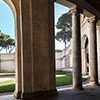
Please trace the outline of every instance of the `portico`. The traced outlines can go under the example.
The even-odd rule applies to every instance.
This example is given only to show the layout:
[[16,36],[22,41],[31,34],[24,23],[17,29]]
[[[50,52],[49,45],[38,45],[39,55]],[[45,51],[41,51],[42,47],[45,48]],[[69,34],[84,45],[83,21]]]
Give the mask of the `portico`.
[[[11,8],[13,10],[15,19],[16,41],[16,50],[17,48],[16,57],[17,61],[16,80],[16,89],[14,95],[15,98],[21,99],[25,99],[27,100],[32,99],[35,97],[48,96],[57,95],[56,85],[55,72],[55,61],[54,30],[54,0],[8,0],[4,0]],[[97,18],[100,18],[100,13],[95,8],[84,1],[79,2],[74,0],[64,1],[66,0],[59,0],[56,2],[58,2],[64,5],[69,5],[70,11],[72,14],[73,34],[72,32],[73,44],[73,89],[79,90],[83,89],[82,85],[82,81],[81,77],[82,77],[81,55],[81,51],[80,20],[80,13],[83,13],[87,15],[87,13],[91,10],[89,9],[90,7],[92,11],[91,11],[92,15],[94,15],[97,17],[93,17],[89,18],[90,28],[90,57],[91,76],[91,80],[92,86],[98,85],[98,78],[97,71],[98,73],[97,66],[97,57],[96,36],[96,24]],[[85,4],[87,5],[85,7],[84,3]],[[95,11],[96,11],[96,13],[92,12]]]

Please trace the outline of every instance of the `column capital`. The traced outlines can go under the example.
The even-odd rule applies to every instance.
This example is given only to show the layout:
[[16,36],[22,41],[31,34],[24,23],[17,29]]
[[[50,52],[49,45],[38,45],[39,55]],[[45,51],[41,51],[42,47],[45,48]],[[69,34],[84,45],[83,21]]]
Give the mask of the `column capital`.
[[72,13],[70,14],[75,13],[83,13],[83,10],[80,8],[76,6],[72,6],[74,7],[71,7],[69,13]]
[[100,26],[95,27],[98,29],[96,30],[100,30]]
[[96,22],[97,24],[98,20],[95,15],[94,17],[93,15],[93,17],[88,18],[88,22],[91,23]]

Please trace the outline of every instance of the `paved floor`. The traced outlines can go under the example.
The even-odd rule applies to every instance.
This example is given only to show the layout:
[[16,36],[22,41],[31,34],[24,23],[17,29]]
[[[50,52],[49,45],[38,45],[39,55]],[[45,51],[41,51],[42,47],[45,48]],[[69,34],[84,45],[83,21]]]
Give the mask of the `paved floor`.
[[[84,84],[83,87],[84,85],[84,90],[80,91],[72,90],[72,85],[66,86],[57,87],[58,93],[58,95],[54,97],[45,97],[35,98],[32,100],[100,100],[100,87],[91,87],[89,82],[89,78]],[[6,93],[2,94],[1,93],[0,100],[15,100],[13,97],[13,93],[7,93],[5,94]]]
[[7,95],[5,96],[0,96],[0,100],[13,100],[13,95]]
[[[36,98],[32,100],[100,100],[100,87],[96,87],[86,86],[85,85],[84,90],[80,91],[73,90],[71,89],[67,89],[59,91],[58,90],[58,95],[54,97],[46,97]],[[13,97],[13,95],[8,95],[4,96],[0,96],[0,100],[15,100]]]

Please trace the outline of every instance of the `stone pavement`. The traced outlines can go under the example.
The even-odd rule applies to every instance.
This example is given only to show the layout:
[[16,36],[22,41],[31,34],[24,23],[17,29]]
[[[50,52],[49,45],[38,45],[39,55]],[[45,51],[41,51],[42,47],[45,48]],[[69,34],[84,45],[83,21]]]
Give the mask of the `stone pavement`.
[[[46,97],[36,98],[33,100],[100,100],[100,87],[91,87],[89,81],[90,81],[88,77],[88,79],[85,83],[84,81],[83,87],[84,85],[84,90],[80,91],[74,90],[72,90],[72,85],[63,86],[57,87],[58,95],[54,97]],[[0,94],[0,100],[15,100],[13,97],[13,93],[4,93]]]
[[0,100],[13,100],[13,95],[7,95],[5,96],[0,96]]
[[[100,100],[100,87],[99,86],[97,87],[86,86],[85,85],[84,90],[80,91],[77,90],[67,89],[59,91],[58,90],[58,95],[53,97],[45,97],[35,98],[32,100]],[[4,96],[0,96],[0,100],[15,100],[13,97],[13,95],[8,95]],[[27,100],[29,100],[28,98]]]

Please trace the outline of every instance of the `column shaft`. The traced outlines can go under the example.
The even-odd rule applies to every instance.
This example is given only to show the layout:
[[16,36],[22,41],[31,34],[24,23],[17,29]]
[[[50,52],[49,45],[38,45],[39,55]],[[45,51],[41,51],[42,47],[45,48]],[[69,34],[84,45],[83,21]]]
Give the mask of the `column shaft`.
[[72,49],[73,57],[73,89],[80,89],[81,91],[82,87],[82,80],[81,65],[81,47],[80,32],[80,11],[81,11],[77,6],[76,8],[72,8],[72,29],[73,27],[72,33],[73,45]]
[[97,47],[98,51],[97,49],[98,62],[98,79],[100,82],[100,26],[96,27],[98,28],[97,35]]
[[40,1],[35,0],[33,1],[32,2],[32,15],[33,35],[33,53],[33,90],[34,98],[37,95],[41,94],[44,95],[50,95],[55,94],[57,93],[56,88],[55,70],[55,56],[54,39],[54,1],[52,0],[38,0]]
[[90,54],[89,55],[90,59],[90,63],[91,77],[90,75],[91,81],[91,85],[93,86],[98,85],[98,76],[97,63],[97,48],[96,35],[96,19],[97,18],[93,17],[89,19],[90,27]]

